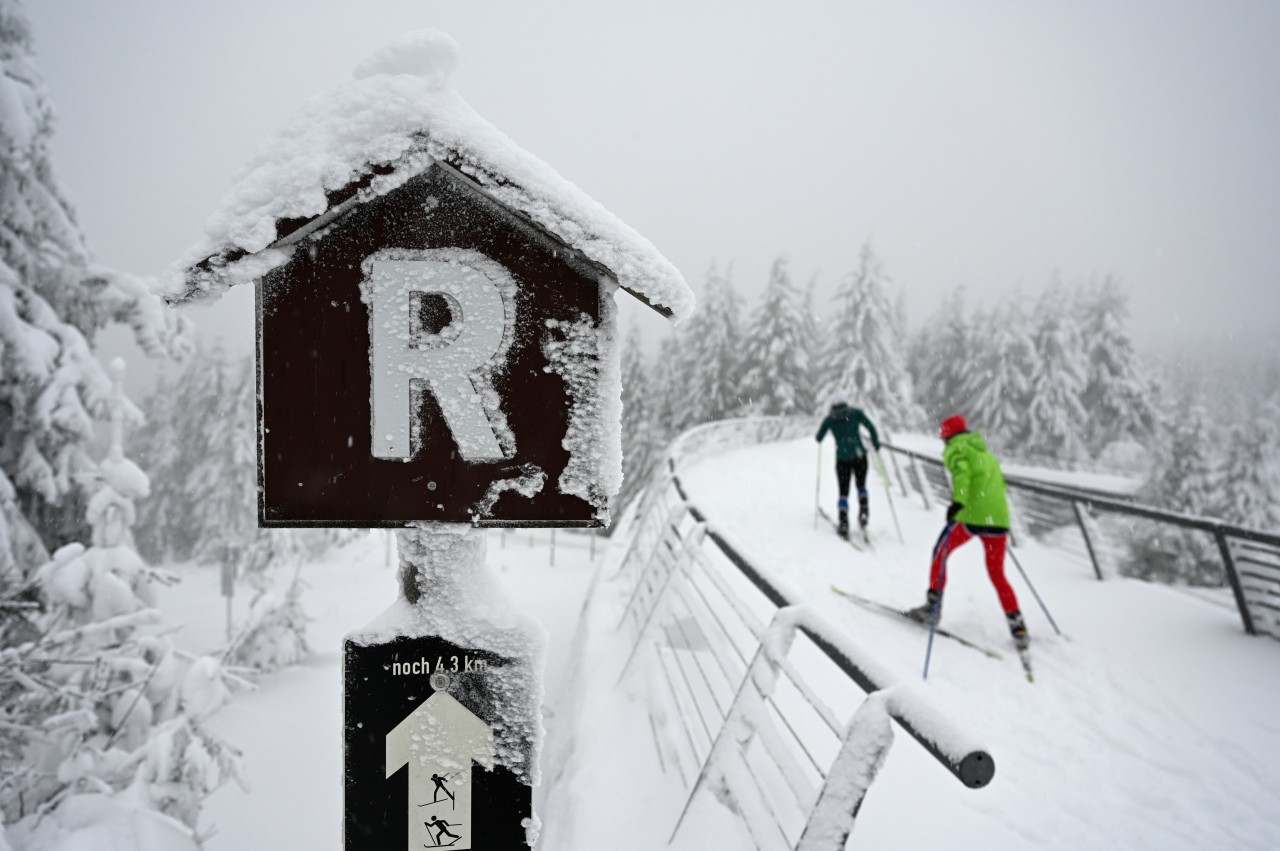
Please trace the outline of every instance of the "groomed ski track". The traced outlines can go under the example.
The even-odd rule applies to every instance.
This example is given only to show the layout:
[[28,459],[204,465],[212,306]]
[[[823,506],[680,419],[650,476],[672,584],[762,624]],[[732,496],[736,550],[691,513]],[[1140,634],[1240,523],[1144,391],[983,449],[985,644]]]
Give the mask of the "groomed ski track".
[[[1244,635],[1236,612],[1167,587],[1119,578],[1098,582],[1088,564],[1059,550],[1021,540],[1017,553],[1068,640],[1056,636],[1010,559],[1007,568],[1031,631],[1036,684],[1025,681],[976,543],[952,555],[942,621],[949,628],[1006,654],[1001,662],[947,640],[935,641],[926,695],[958,724],[984,742],[997,762],[996,778],[985,790],[966,790],[901,731],[859,814],[849,847],[880,849],[1275,849],[1280,842],[1280,642]],[[943,507],[925,511],[917,495],[905,499],[895,483],[893,494],[906,543],[900,545],[875,467],[870,473],[872,549],[857,553],[814,514],[816,444],[805,439],[732,450],[689,464],[678,471],[690,501],[706,515],[707,522],[768,577],[836,623],[903,682],[920,682],[928,634],[917,627],[858,607],[830,592],[832,583],[895,607],[923,601],[930,551],[943,523]],[[611,674],[580,673],[577,711],[600,729],[584,737],[568,760],[551,759],[547,847],[650,848],[676,814],[661,811],[675,796],[642,796],[641,805],[611,799],[599,769],[626,753],[640,755],[650,730],[626,730],[639,716],[622,717],[619,695],[592,695],[589,690],[619,688]],[[672,848],[705,847],[709,835],[717,849],[753,848],[745,831],[732,829],[733,817],[705,791]],[[824,457],[820,500],[828,508],[836,503],[833,471]],[[621,640],[592,627],[589,605],[583,641],[600,645]],[[663,783],[632,764],[632,789]],[[642,840],[617,826],[648,822],[655,832]],[[663,699],[650,690],[631,699]]]

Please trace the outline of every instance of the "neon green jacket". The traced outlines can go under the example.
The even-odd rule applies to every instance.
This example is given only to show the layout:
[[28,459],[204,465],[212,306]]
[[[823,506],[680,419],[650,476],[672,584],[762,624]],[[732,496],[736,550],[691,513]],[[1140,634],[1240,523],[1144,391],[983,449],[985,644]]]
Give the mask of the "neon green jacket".
[[975,432],[963,432],[948,440],[942,459],[952,478],[952,501],[963,506],[957,515],[957,520],[967,525],[1009,529],[1010,521],[1006,484],[998,461],[987,447],[981,435]]

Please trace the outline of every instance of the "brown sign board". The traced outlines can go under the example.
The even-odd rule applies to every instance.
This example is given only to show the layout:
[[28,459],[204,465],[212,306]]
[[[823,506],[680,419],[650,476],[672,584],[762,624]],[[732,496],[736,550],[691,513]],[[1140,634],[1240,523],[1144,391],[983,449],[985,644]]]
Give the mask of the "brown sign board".
[[290,259],[258,282],[259,448],[259,517],[262,527],[380,527],[424,520],[466,522],[482,526],[599,526],[607,515],[607,500],[598,484],[582,486],[582,470],[571,471],[578,484],[564,488],[566,469],[584,464],[572,458],[571,430],[609,436],[617,429],[601,421],[609,406],[593,399],[594,385],[615,374],[611,274],[516,213],[500,205],[459,172],[438,163],[391,192],[350,207],[298,242]]

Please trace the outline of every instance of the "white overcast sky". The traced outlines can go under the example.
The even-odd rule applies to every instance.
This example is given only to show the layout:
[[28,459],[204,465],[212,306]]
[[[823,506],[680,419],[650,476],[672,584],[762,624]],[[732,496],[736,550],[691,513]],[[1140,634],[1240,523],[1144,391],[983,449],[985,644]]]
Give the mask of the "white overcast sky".
[[[37,60],[59,114],[54,161],[101,261],[136,273],[158,273],[194,242],[240,166],[300,102],[347,77],[362,55],[405,30],[436,26],[463,45],[456,87],[480,113],[651,239],[699,290],[710,262],[733,261],[738,288],[754,298],[775,255],[786,252],[801,283],[817,272],[822,295],[854,267],[862,241],[871,238],[918,326],[956,284],[988,303],[1021,289],[1036,294],[1057,270],[1067,282],[1113,273],[1132,295],[1132,330],[1147,351],[1211,339],[1274,354],[1280,307],[1280,3],[1243,0],[932,2],[522,2],[328,2],[324,0],[26,0],[36,31]],[[252,337],[251,292],[239,292],[196,319],[247,347]]]

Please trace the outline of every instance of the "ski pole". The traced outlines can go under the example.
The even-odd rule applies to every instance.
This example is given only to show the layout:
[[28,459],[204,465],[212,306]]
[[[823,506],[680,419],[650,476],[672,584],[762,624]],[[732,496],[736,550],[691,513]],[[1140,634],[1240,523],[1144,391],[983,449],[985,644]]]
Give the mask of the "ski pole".
[[1012,558],[1023,579],[1027,585],[1058,636],[1061,637],[1062,633],[1028,576],[1022,567],[1011,547],[1008,552]]
[[822,462],[822,445],[819,441],[817,456],[817,469],[815,489],[815,501],[814,528],[818,529],[818,520],[820,512],[820,489]]
[[901,530],[891,492],[890,483],[878,447],[875,453],[878,470],[886,491],[886,496],[901,544],[906,544]]
[[938,596],[931,613],[930,627],[923,674],[923,679],[927,681],[928,672],[935,633],[940,614],[947,563],[949,553],[950,535],[955,525],[954,523],[948,523],[944,529],[942,542],[943,552],[939,577],[939,588]]

